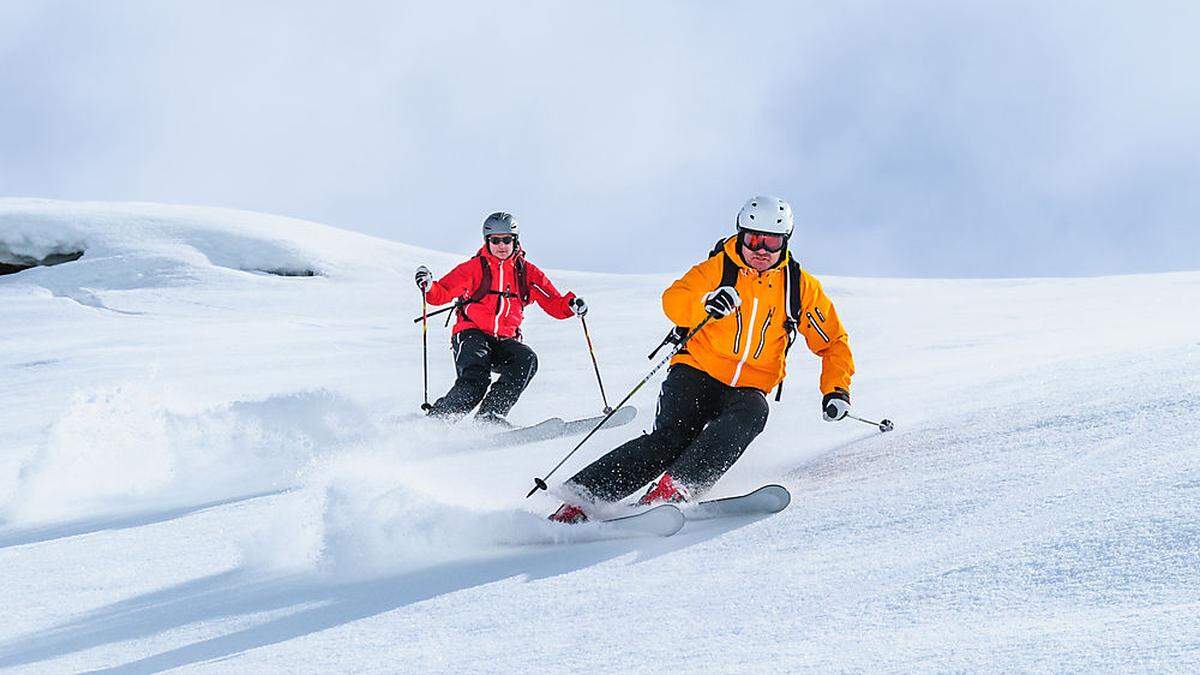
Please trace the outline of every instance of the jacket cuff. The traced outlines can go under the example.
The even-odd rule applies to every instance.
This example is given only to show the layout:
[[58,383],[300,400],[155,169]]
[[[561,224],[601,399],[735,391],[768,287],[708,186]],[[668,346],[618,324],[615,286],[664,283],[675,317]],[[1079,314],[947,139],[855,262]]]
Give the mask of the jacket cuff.
[[848,390],[841,387],[835,387],[833,391],[827,393],[823,396],[822,403],[823,406],[828,404],[831,399],[841,399],[850,404],[850,398]]

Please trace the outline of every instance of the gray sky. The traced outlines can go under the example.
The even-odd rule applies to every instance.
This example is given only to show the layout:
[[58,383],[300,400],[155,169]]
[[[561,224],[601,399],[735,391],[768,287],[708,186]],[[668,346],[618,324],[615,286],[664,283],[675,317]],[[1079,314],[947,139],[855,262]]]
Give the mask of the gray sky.
[[437,249],[475,249],[483,216],[496,209],[517,214],[531,258],[547,267],[616,271],[676,271],[696,261],[731,224],[742,201],[758,192],[789,199],[798,217],[793,249],[813,271],[860,276],[1001,276],[1098,274],[1200,268],[1200,2],[479,2],[6,1],[0,4],[0,195],[218,205],[293,215]]

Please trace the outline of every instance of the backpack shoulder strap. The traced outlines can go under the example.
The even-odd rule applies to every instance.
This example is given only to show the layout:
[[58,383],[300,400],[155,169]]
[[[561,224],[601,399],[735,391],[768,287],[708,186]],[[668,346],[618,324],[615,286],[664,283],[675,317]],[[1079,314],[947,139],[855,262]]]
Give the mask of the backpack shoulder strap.
[[724,248],[727,237],[717,240],[709,255],[710,258],[717,255],[722,255],[723,259],[723,263],[721,280],[718,287],[729,286],[735,286],[737,281],[740,270],[737,264],[730,256],[725,253]]
[[721,281],[719,287],[724,286],[736,286],[740,270],[739,266],[728,255],[724,255]]
[[480,283],[467,299],[467,303],[477,302],[483,299],[489,293],[491,282],[491,271],[486,259],[481,255],[477,256],[481,266],[481,278]]
[[491,281],[491,272],[486,260],[482,255],[475,256],[479,260],[481,267],[481,276],[479,285],[468,295],[462,299],[456,304],[457,313],[464,321],[467,317],[465,310],[466,306],[480,301],[488,294]]
[[[797,338],[802,312],[802,283],[803,275],[799,263],[792,258],[789,253],[789,258],[785,271],[785,301],[787,316],[784,322],[784,326],[787,338],[784,354],[785,359]],[[776,391],[775,400],[780,401],[782,392],[783,383],[781,380]]]
[[525,261],[522,255],[515,263],[515,267],[518,292],[522,305],[528,305],[530,297],[530,290]]
[[786,300],[788,317],[795,325],[799,324],[802,313],[802,284],[803,274],[798,262],[789,258],[786,270]]

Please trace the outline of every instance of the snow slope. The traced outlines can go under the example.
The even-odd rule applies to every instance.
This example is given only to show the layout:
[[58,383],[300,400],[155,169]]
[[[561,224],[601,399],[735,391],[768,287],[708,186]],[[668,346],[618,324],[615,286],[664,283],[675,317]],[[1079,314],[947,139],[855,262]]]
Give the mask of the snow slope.
[[[0,199],[0,253],[36,258],[71,249],[86,251],[79,261],[0,276],[0,368],[5,386],[0,423],[0,587],[6,600],[0,631],[0,668],[28,671],[376,671],[649,670],[759,672],[767,670],[1196,670],[1200,665],[1200,322],[1200,273],[1081,279],[948,280],[824,279],[850,330],[859,370],[853,391],[857,413],[894,419],[897,431],[883,436],[866,425],[820,421],[815,359],[796,352],[782,402],[773,404],[767,430],[714,491],[725,495],[777,480],[793,491],[792,508],[772,517],[692,523],[669,540],[614,539],[598,527],[567,528],[543,520],[556,501],[523,493],[573,444],[574,438],[490,451],[472,428],[457,435],[407,416],[421,400],[419,306],[410,271],[422,261],[441,274],[460,258],[291,219],[217,209]],[[557,284],[589,299],[591,332],[611,396],[620,396],[648,371],[645,355],[667,329],[656,298],[670,277],[550,273]],[[513,419],[591,415],[601,407],[579,326],[531,311],[526,331],[542,365]],[[643,410],[634,426],[600,432],[558,477],[651,425],[658,379],[633,400]],[[447,329],[431,329],[430,383],[435,396],[452,381]]]

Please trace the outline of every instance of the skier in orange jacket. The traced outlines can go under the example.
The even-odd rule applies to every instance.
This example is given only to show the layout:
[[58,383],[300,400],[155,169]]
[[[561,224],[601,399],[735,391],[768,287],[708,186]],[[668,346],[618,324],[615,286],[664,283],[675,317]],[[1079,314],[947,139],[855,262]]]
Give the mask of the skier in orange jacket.
[[847,336],[834,307],[817,279],[799,267],[787,250],[794,223],[790,206],[780,198],[759,196],[748,201],[737,215],[737,233],[662,293],[664,314],[682,330],[699,324],[706,315],[713,317],[673,359],[661,389],[653,432],[621,445],[569,478],[564,487],[579,498],[563,504],[550,519],[570,523],[586,520],[589,504],[619,501],[654,480],[639,504],[688,501],[708,490],[740,457],[752,440],[764,429],[768,414],[766,394],[783,383],[787,350],[799,334],[810,350],[822,359],[822,415],[828,421],[842,420],[849,411],[849,386],[854,367]]

